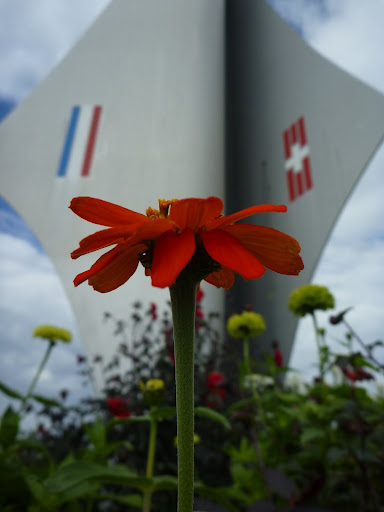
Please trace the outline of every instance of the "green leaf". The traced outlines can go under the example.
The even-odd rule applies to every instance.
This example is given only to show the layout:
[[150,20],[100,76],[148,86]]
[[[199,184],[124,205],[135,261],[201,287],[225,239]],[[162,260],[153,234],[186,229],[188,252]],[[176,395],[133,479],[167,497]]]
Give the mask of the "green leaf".
[[213,488],[207,486],[201,482],[197,481],[194,486],[194,490],[195,494],[203,498],[209,499],[221,505],[231,512],[238,512],[239,507],[232,502],[231,498],[233,499],[232,489],[223,487],[219,488]]
[[14,411],[13,411],[12,407],[8,407],[3,416],[1,421],[0,430],[0,443],[6,448],[13,444],[16,439],[18,433],[19,427],[19,423],[20,419],[18,414]]
[[312,428],[306,428],[302,434],[301,437],[301,443],[304,444],[314,441],[323,440],[326,436],[326,431],[323,429],[314,427]]
[[206,407],[196,407],[195,410],[195,414],[199,416],[205,417],[219,423],[225,428],[230,431],[231,427],[231,426],[229,422],[225,416],[210,408]]
[[17,398],[15,399],[23,400],[24,398],[24,396],[9,387],[0,381],[0,391],[1,391],[8,396],[12,398]]
[[106,441],[106,427],[104,422],[97,418],[92,424],[85,424],[83,425],[91,443],[97,448],[100,448],[104,446]]
[[123,424],[123,425],[132,423],[149,422],[151,421],[151,418],[149,414],[148,415],[136,416],[132,416],[128,418],[114,418],[110,420],[109,421],[106,425],[107,429],[109,429],[117,425]]
[[65,493],[79,485],[95,483],[108,483],[137,488],[143,491],[147,490],[151,491],[161,489],[173,489],[175,484],[175,479],[171,476],[156,477],[153,479],[142,477],[138,477],[136,473],[125,466],[119,465],[107,467],[101,465],[93,462],[85,460],[67,464],[59,469],[50,477],[45,482],[45,486],[49,492],[57,494]]
[[152,407],[152,408],[150,412],[150,417],[155,420],[159,421],[170,418],[176,417],[176,407]]
[[57,401],[53,399],[48,398],[41,395],[38,395],[34,394],[30,397],[32,398],[38,402],[46,406],[52,406],[61,407],[61,404]]
[[122,495],[118,495],[106,493],[95,496],[95,499],[102,500],[111,500],[131,506],[137,508],[141,509],[142,507],[143,499],[141,494]]
[[49,510],[53,511],[58,510],[59,501],[56,496],[49,494],[38,479],[36,475],[29,473],[27,473],[24,477],[30,491],[34,498],[39,504],[39,510],[45,510],[49,511]]
[[170,475],[160,475],[152,478],[153,486],[152,484],[152,489],[153,491],[160,490],[177,490],[178,484],[178,482],[177,477]]

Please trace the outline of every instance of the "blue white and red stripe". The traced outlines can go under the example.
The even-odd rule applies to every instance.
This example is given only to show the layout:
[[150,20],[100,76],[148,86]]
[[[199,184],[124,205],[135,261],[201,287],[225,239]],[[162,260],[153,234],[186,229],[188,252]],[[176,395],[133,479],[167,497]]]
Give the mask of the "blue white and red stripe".
[[86,177],[90,175],[92,161],[102,108],[100,105],[93,106],[89,105],[74,106],[72,112],[67,131],[57,173],[57,177],[79,176]]

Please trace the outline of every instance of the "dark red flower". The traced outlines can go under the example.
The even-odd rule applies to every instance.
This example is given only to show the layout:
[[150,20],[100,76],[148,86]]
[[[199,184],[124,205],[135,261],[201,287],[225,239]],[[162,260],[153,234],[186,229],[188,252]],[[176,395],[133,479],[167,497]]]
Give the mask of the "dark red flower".
[[129,418],[131,415],[131,413],[128,408],[129,399],[124,399],[120,397],[108,397],[107,400],[107,406],[109,411],[111,415],[120,418]]
[[225,378],[223,374],[217,371],[213,371],[208,375],[207,380],[207,384],[209,389],[215,388],[224,384],[225,380]]
[[281,352],[277,347],[274,351],[274,360],[277,367],[281,368],[283,365],[283,356]]
[[222,388],[225,383],[225,376],[221,373],[217,371],[214,371],[209,374],[207,378],[207,382],[208,394],[206,402],[207,407],[214,408],[218,406],[221,401],[227,397],[227,393],[225,389]]
[[352,369],[347,367],[343,367],[342,370],[344,374],[347,378],[348,379],[353,382],[365,380],[370,380],[374,379],[374,376],[370,373],[359,367],[355,369]]
[[342,370],[344,374],[347,378],[348,379],[353,382],[357,381],[358,379],[357,373],[350,368],[346,367],[345,366]]
[[374,376],[370,373],[366,371],[362,368],[356,368],[356,370],[355,370],[358,377],[358,380],[370,380],[374,379]]
[[154,321],[158,318],[157,309],[157,305],[154,303],[150,303],[150,314],[153,321]]
[[199,285],[196,297],[196,303],[199,304],[200,304],[205,295],[205,294]]

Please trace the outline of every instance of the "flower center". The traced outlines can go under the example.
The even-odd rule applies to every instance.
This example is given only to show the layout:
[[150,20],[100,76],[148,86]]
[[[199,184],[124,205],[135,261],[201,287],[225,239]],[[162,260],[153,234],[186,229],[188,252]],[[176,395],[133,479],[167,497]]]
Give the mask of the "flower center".
[[166,218],[168,217],[169,207],[174,203],[178,201],[177,199],[167,200],[163,199],[159,199],[159,210],[148,207],[146,211],[146,215],[152,220],[156,218]]

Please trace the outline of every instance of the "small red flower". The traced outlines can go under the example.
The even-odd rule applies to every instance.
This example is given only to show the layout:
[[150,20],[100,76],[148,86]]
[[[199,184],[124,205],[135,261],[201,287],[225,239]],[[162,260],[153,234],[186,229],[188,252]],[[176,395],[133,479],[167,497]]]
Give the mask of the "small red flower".
[[277,347],[274,351],[274,360],[277,367],[281,368],[283,365],[283,356],[281,352]]
[[208,375],[207,380],[208,388],[210,389],[215,388],[224,384],[225,380],[225,378],[223,374],[217,371],[213,371]]
[[347,379],[353,382],[365,380],[373,380],[374,376],[370,373],[364,370],[363,368],[359,367],[355,369],[352,369],[347,367],[343,367],[342,370]]
[[154,322],[158,317],[157,310],[157,305],[154,303],[150,303],[150,312],[151,318]]
[[205,295],[205,294],[199,285],[197,292],[196,299],[196,303],[199,305],[203,299]]
[[358,377],[358,380],[373,380],[374,378],[374,376],[370,373],[359,367],[360,368],[356,368],[356,373]]
[[356,372],[349,368],[345,367],[341,369],[342,370],[344,374],[350,381],[354,382],[358,380],[358,376]]
[[272,212],[287,212],[284,205],[267,205],[254,206],[228,216],[222,216],[223,202],[217,197],[210,197],[206,199],[192,198],[171,201],[159,200],[159,210],[148,208],[145,215],[99,199],[88,197],[79,197],[72,199],[70,207],[75,214],[90,222],[108,227],[81,240],[79,247],[70,256],[75,259],[81,256],[111,246],[115,246],[100,257],[88,270],[77,275],[74,281],[75,287],[86,281],[96,290],[103,293],[111,291],[124,284],[135,272],[140,261],[145,268],[145,274],[151,276],[152,285],[162,288],[171,286],[183,271],[190,273],[196,281],[205,280],[219,288],[229,288],[233,285],[235,272],[247,280],[260,278],[268,268],[281,274],[298,275],[304,267],[299,253],[301,249],[297,241],[289,236],[272,228],[250,224],[234,224],[238,221],[257,213]]
[[211,408],[216,408],[219,404],[219,402],[227,397],[227,393],[223,387],[225,383],[225,376],[221,373],[217,371],[213,371],[208,375],[207,380],[208,396],[206,401],[206,405]]
[[118,397],[108,397],[107,400],[107,406],[109,411],[111,415],[120,418],[128,418],[131,416],[131,412],[129,411],[128,406],[129,400]]

